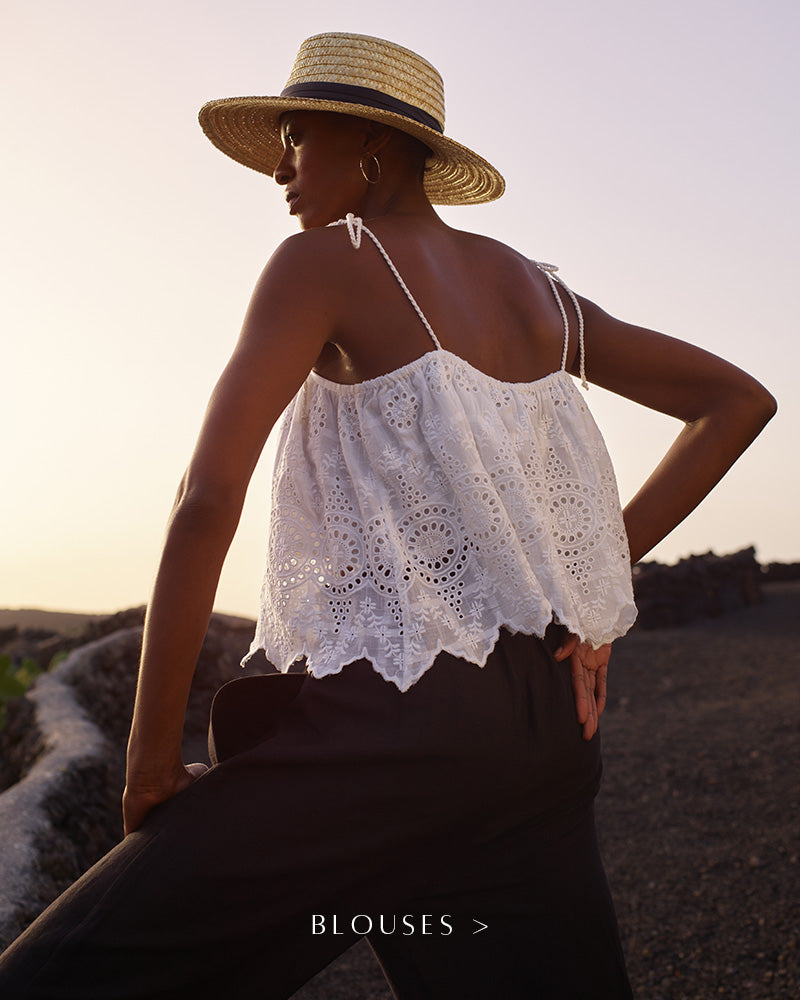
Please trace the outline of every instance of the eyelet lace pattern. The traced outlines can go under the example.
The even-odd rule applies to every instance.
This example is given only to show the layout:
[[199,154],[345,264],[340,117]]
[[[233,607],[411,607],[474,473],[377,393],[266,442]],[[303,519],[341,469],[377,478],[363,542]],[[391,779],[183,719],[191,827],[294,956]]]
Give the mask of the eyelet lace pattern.
[[628,549],[613,468],[599,431],[572,377],[563,369],[532,383],[505,383],[492,378],[436,344],[435,349],[396,371],[356,385],[332,383],[312,372],[283,415],[274,474],[267,563],[258,624],[250,655],[261,648],[280,671],[305,656],[309,672],[318,677],[336,673],[348,663],[365,657],[384,678],[405,691],[429,668],[441,650],[483,666],[502,628],[542,636],[553,616],[595,647],[623,635],[635,620]]

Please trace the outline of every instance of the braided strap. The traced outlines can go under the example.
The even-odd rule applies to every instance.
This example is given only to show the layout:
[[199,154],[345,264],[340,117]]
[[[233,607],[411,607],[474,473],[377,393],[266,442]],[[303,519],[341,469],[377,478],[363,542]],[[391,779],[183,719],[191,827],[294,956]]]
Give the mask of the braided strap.
[[560,312],[564,326],[565,335],[561,366],[562,370],[566,369],[569,339],[569,329],[568,318],[561,297],[557,292],[556,283],[566,291],[575,309],[578,321],[579,371],[581,387],[586,390],[590,389],[586,377],[585,362],[584,327],[583,315],[577,297],[561,277],[557,273],[559,268],[555,265],[543,262],[535,261],[536,265],[545,276],[549,283]]
[[441,349],[441,345],[428,321],[385,249],[375,235],[363,224],[363,220],[352,213],[348,213],[345,219],[338,220],[331,225],[346,225],[354,249],[360,249],[362,232],[366,232],[381,254],[422,322],[437,349]]

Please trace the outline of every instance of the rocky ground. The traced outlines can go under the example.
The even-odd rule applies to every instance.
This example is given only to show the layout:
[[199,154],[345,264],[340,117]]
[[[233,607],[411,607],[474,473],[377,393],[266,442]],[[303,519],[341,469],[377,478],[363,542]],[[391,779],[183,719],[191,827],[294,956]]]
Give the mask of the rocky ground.
[[[800,582],[770,584],[764,588],[765,603],[707,621],[669,630],[637,631],[615,644],[611,667],[611,696],[602,724],[606,776],[598,805],[598,820],[609,879],[616,902],[629,971],[637,1000],[796,1000],[800,995],[800,816],[798,789],[800,770]],[[390,1000],[391,995],[365,942],[361,942],[295,994],[294,1000]]]

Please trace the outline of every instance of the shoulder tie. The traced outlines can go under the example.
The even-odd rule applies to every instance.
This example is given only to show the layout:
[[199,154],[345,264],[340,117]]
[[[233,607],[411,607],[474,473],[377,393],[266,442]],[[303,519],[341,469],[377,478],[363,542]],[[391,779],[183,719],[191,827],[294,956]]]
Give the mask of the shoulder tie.
[[349,212],[346,217],[331,224],[335,226],[346,225],[351,242],[355,249],[360,249],[362,232],[366,232],[383,257],[426,329],[437,350],[442,350],[441,345],[427,319],[387,253],[381,243],[368,227],[363,224],[363,219]]

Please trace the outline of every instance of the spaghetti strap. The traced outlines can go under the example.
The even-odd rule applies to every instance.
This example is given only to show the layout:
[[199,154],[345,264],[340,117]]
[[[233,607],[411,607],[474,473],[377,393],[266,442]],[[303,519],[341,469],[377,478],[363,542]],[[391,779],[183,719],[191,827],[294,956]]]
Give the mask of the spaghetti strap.
[[[548,280],[563,321],[564,340],[560,370],[566,370],[569,342],[569,322],[565,308],[556,286],[558,284],[565,290],[575,309],[578,320],[579,373],[581,387],[589,389],[585,369],[584,321],[578,299],[569,287],[557,273],[558,269],[556,265],[538,261],[533,261]],[[335,226],[346,225],[354,249],[360,249],[363,232],[367,234],[383,257],[426,329],[437,350],[442,350],[441,345],[427,319],[383,246],[371,230],[365,226],[361,217],[348,213],[346,217],[331,224]]]
[[556,282],[566,291],[575,309],[578,321],[579,373],[582,387],[588,390],[589,386],[586,378],[585,363],[584,322],[582,312],[577,297],[557,273],[558,269],[557,265],[534,261],[539,270],[544,274],[548,281],[561,314],[564,328],[564,344],[562,354],[561,370],[566,370],[569,341],[569,327],[568,318],[561,298],[556,287]]
[[381,243],[368,227],[364,226],[361,218],[348,213],[346,217],[337,221],[331,225],[346,225],[354,249],[360,249],[362,232],[366,232],[383,257],[426,329],[437,350],[442,350],[441,345],[428,321]]

